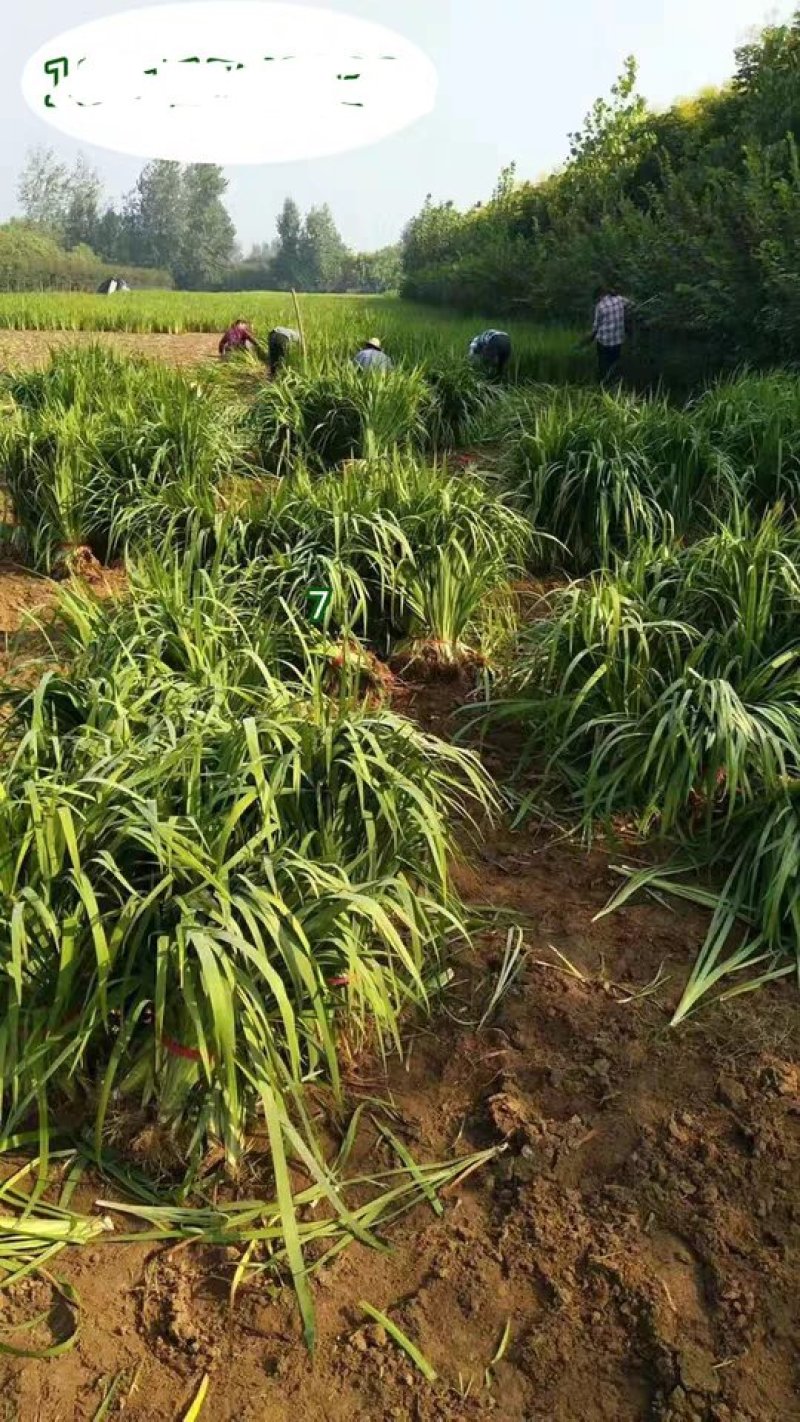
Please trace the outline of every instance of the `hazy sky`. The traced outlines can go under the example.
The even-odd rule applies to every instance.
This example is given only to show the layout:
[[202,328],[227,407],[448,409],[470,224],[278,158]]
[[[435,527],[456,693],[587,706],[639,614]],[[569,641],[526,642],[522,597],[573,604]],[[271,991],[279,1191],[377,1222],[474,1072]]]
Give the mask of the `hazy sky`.
[[[791,15],[795,0],[575,0],[311,0],[314,4],[375,20],[406,34],[429,53],[439,69],[440,91],[436,111],[405,132],[372,148],[341,156],[295,164],[230,170],[229,205],[243,245],[273,238],[275,217],[287,193],[303,207],[329,201],[346,241],[362,250],[395,241],[406,219],[419,208],[427,192],[465,206],[489,194],[501,166],[515,159],[521,176],[536,176],[562,162],[567,152],[566,134],[577,126],[597,95],[607,92],[629,52],[639,59],[641,88],[652,103],[659,106],[725,79],[732,71],[734,50],[755,26]],[[29,145],[50,144],[71,161],[79,146],[38,120],[23,101],[18,83],[25,62],[52,34],[113,12],[140,7],[142,0],[31,0],[8,9],[0,58],[0,221],[16,212],[16,177]],[[142,163],[99,148],[83,147],[88,158],[101,170],[112,198],[131,186]],[[264,123],[291,123],[290,113],[264,113]]]

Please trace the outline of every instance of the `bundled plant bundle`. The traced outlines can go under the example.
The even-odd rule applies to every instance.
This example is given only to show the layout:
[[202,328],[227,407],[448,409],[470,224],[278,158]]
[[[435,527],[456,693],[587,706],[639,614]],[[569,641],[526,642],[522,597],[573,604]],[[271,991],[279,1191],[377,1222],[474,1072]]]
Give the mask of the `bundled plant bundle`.
[[350,1045],[396,1040],[398,1015],[408,1003],[425,1004],[443,943],[461,927],[446,868],[453,819],[491,804],[490,784],[473,755],[444,746],[386,710],[373,712],[320,693],[325,660],[282,608],[244,628],[232,580],[177,562],[152,589],[140,573],[129,606],[101,609],[88,594],[66,594],[63,612],[73,662],[68,675],[45,675],[32,693],[15,696],[15,713],[7,727],[0,813],[0,933],[4,1125],[12,1132],[29,1112],[86,1090],[96,1099],[98,1141],[112,1093],[147,1104],[178,1133],[188,1158],[195,1160],[209,1136],[221,1140],[231,1164],[238,1160],[251,1113],[311,1079],[339,1086],[337,1038],[346,1029]]
[[86,545],[102,560],[121,550],[116,524],[120,513],[155,490],[173,489],[172,505],[213,504],[213,491],[221,475],[235,469],[242,453],[235,409],[212,388],[168,368],[120,358],[98,347],[56,354],[47,370],[17,377],[9,383],[15,405],[0,437],[5,474],[16,520],[27,537],[37,565],[50,569],[76,549]]
[[556,392],[545,404],[539,398],[521,407],[503,432],[501,471],[519,506],[524,509],[534,526],[553,535],[563,547],[560,552],[551,544],[549,559],[581,572],[607,564],[614,553],[626,553],[640,537],[660,541],[672,532],[685,533],[702,524],[705,507],[727,502],[732,481],[726,460],[688,414],[659,398],[643,400],[617,393],[591,391],[580,394]]
[[[634,814],[639,831],[681,837],[692,865],[715,863],[728,877],[719,914],[681,1015],[725,972],[770,954],[774,964],[800,952],[800,800],[800,649],[796,632],[800,613],[800,525],[787,523],[777,511],[759,522],[745,512],[689,548],[643,546],[605,573],[551,595],[550,615],[525,628],[505,687],[485,713],[489,720],[519,726],[526,760],[542,754],[547,770],[571,787],[588,830],[596,820]],[[720,957],[739,913],[753,926],[741,956]]]

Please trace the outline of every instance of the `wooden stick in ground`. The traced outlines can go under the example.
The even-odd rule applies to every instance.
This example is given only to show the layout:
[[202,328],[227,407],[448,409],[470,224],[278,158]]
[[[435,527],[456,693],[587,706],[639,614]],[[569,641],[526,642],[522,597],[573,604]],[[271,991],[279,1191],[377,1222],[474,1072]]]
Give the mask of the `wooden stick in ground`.
[[303,324],[297,295],[296,291],[292,288],[291,293],[294,305],[297,327],[300,337],[300,344],[302,357],[304,362],[306,357],[306,347]]

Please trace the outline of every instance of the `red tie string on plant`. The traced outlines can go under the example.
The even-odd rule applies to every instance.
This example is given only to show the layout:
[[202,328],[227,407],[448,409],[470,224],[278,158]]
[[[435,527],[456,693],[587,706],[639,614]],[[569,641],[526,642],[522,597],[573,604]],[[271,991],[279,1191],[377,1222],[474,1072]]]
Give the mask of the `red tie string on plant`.
[[[203,1056],[197,1049],[186,1046],[167,1036],[162,1036],[160,1040],[163,1048],[172,1055],[186,1060],[201,1061]],[[350,981],[349,975],[343,975],[326,980],[329,987],[335,988],[348,986]],[[67,1016],[61,1023],[61,1028],[66,1027],[80,1016],[80,1009]]]
[[195,1061],[202,1061],[201,1053],[197,1050],[183,1045],[168,1037],[162,1035],[161,1044],[167,1052],[183,1059]]
[[[161,1043],[165,1050],[171,1054],[187,1060],[198,1061],[202,1060],[201,1053],[195,1049],[185,1046],[166,1036],[162,1036]],[[343,987],[349,984],[349,975],[344,975],[326,980],[329,987]]]

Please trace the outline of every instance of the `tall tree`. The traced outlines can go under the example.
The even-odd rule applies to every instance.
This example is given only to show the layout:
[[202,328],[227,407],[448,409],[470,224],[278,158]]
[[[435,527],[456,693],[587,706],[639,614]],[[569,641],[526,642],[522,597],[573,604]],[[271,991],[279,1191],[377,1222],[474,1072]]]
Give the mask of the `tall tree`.
[[595,221],[613,208],[624,191],[626,182],[652,149],[656,140],[645,99],[637,91],[637,66],[635,58],[631,56],[626,61],[623,71],[611,90],[611,99],[598,98],[578,131],[570,134],[570,159],[563,176],[563,189],[572,207],[582,207],[586,220]]
[[173,269],[180,260],[186,236],[186,204],[182,166],[177,162],[158,160],[146,165],[125,201],[124,218],[132,258],[137,264]]
[[278,249],[278,241],[275,239],[269,242],[256,243],[252,244],[250,251],[245,259],[248,262],[257,262],[266,263],[272,260],[276,256]]
[[737,50],[737,70],[734,80],[734,92],[738,98],[748,135],[767,145],[779,144],[789,132],[796,140],[800,140],[800,9],[788,24],[767,27],[758,38]]
[[306,285],[302,249],[303,227],[300,211],[297,205],[291,198],[287,198],[277,220],[278,248],[273,262],[272,279],[277,290],[305,289]]
[[25,165],[18,180],[17,197],[26,220],[36,224],[56,236],[63,235],[69,192],[69,174],[66,165],[57,158],[53,149],[40,146],[28,151]]
[[308,211],[299,244],[300,264],[306,290],[321,292],[340,290],[345,276],[345,263],[348,253],[329,208],[326,204]]
[[95,238],[95,250],[106,260],[112,262],[127,262],[131,260],[131,251],[128,231],[123,216],[110,204],[97,222]]
[[399,290],[402,278],[402,250],[399,243],[373,252],[365,253],[356,253],[348,252],[344,267],[342,290],[369,293],[377,293]]
[[218,284],[236,252],[236,230],[222,199],[229,184],[219,165],[195,164],[186,168],[183,177],[183,208],[184,228],[176,259],[172,264],[173,273],[179,285],[195,289],[207,288]]
[[68,195],[64,223],[64,242],[68,250],[84,244],[94,248],[97,242],[100,217],[99,210],[103,192],[103,185],[97,170],[91,167],[81,153],[68,177]]
[[463,230],[463,219],[455,209],[452,200],[437,204],[433,204],[432,195],[428,193],[421,212],[410,220],[402,234],[403,257],[404,267],[408,272],[435,268],[440,262],[451,261],[453,257],[459,255],[459,239]]

